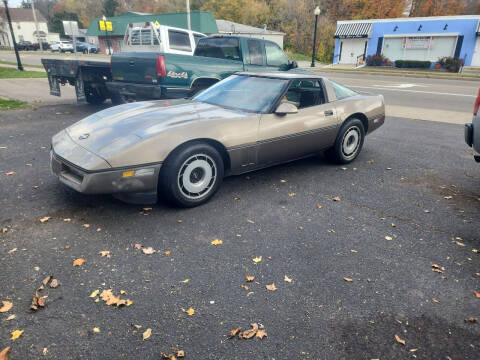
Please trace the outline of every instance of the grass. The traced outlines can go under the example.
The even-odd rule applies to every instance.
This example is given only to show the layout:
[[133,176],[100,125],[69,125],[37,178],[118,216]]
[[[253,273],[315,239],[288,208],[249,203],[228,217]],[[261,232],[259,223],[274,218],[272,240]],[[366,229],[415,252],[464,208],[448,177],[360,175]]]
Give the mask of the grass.
[[41,71],[21,71],[17,69],[13,68],[1,67],[0,65],[0,79],[15,78],[46,78],[47,76],[45,72]]
[[[17,62],[13,62],[9,61],[0,60],[0,64],[14,65],[17,66]],[[44,69],[42,65],[37,65],[23,64],[24,67],[31,67]]]
[[286,53],[291,60],[300,61],[311,61],[311,56],[309,56],[291,51],[289,51],[287,49]]
[[12,100],[0,98],[0,110],[15,110],[28,108],[30,106],[25,102],[16,100]]

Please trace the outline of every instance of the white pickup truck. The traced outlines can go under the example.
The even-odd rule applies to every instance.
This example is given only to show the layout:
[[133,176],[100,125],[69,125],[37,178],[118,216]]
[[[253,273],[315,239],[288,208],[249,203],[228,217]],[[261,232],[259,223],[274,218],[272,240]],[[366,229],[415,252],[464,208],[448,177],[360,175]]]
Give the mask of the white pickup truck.
[[193,55],[196,45],[201,38],[206,37],[206,35],[198,32],[162,25],[156,25],[148,22],[142,23],[131,23],[127,28],[124,37],[122,52],[157,52],[174,54]]

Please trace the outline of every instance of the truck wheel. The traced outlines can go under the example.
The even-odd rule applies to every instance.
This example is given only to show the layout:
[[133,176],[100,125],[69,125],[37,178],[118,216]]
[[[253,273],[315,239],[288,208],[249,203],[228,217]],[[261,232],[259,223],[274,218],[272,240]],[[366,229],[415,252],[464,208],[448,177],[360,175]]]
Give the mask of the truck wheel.
[[127,99],[122,95],[121,94],[116,92],[114,93],[112,92],[110,97],[113,104],[115,105],[119,105],[127,103]]
[[343,124],[339,132],[338,132],[334,146],[327,150],[325,153],[328,159],[334,163],[343,164],[349,163],[355,160],[362,148],[365,136],[365,132],[363,124],[361,120],[355,118],[351,118]]
[[169,155],[167,159],[162,166],[159,178],[158,194],[170,203],[176,206],[183,207],[194,207],[202,204],[206,202],[213,196],[220,186],[223,180],[224,172],[224,165],[222,157],[214,147],[202,142],[195,142],[181,146]]
[[104,102],[106,98],[104,94],[100,89],[91,87],[92,86],[85,86],[85,94],[86,100],[89,104],[96,105],[100,104]]

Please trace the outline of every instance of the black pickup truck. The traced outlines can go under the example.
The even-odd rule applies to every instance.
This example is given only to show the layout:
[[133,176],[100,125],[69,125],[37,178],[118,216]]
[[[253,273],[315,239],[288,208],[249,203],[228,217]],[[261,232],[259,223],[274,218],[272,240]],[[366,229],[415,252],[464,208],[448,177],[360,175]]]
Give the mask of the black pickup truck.
[[266,40],[234,36],[215,36],[200,38],[193,56],[178,54],[150,52],[119,52],[112,55],[110,64],[102,62],[70,60],[53,60],[41,59],[48,75],[51,95],[60,96],[60,84],[68,83],[76,87],[77,100],[97,104],[109,98],[115,103],[148,99],[158,99],[166,97],[190,96],[239,71],[287,71],[298,68],[296,62],[291,62],[283,51],[276,43]]

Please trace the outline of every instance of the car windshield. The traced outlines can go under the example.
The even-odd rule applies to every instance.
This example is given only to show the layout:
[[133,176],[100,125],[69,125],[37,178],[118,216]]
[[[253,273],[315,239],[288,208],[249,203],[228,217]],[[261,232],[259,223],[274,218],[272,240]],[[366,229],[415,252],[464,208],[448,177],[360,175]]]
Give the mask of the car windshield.
[[193,98],[193,100],[223,107],[241,110],[251,112],[265,113],[269,111],[274,103],[283,92],[283,91],[288,84],[288,80],[259,77],[255,76],[232,75],[209,88]]

